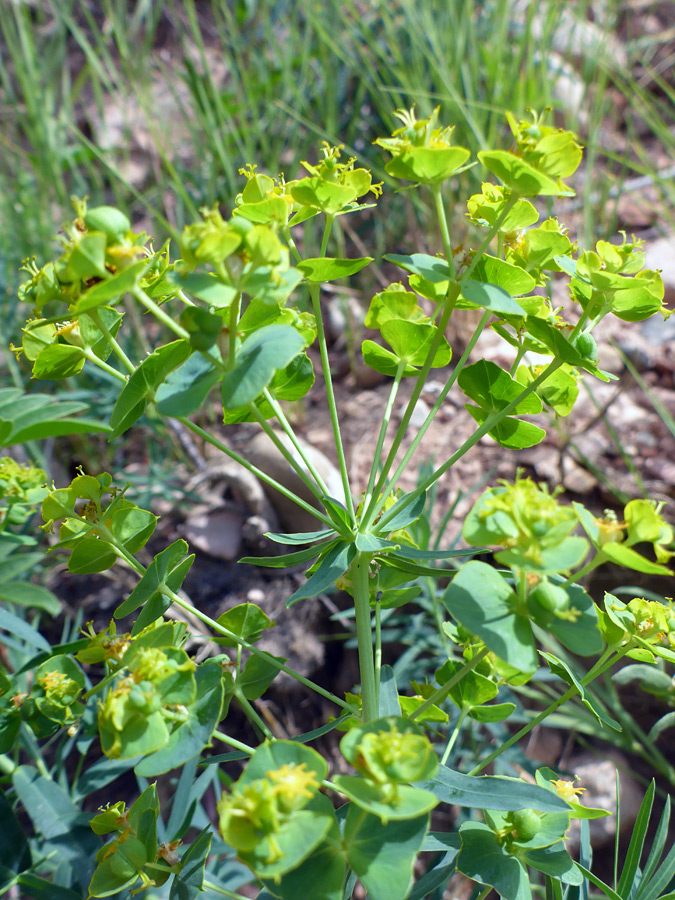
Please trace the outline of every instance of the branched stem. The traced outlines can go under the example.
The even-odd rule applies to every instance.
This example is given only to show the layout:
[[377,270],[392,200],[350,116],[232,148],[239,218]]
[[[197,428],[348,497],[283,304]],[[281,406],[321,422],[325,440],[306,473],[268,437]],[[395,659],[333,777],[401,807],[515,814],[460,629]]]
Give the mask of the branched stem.
[[235,461],[262,481],[272,487],[295,504],[331,528],[335,527],[327,515],[316,509],[310,504],[247,460],[208,432],[185,417],[176,417],[178,421],[191,431]]
[[472,671],[485,656],[490,652],[488,648],[484,647],[455,673],[440,687],[435,691],[418,707],[412,712],[409,718],[413,719],[417,718],[433,706],[441,702],[445,699],[452,688],[463,679],[468,672]]
[[400,361],[398,365],[397,369],[384,412],[381,426],[370,471],[368,483],[363,503],[364,509],[368,507],[372,496],[372,491],[380,462],[384,443],[395,400],[399,389],[402,376],[406,366],[405,361]]
[[[579,690],[576,685],[572,685],[568,690],[544,710],[532,719],[528,723],[470,771],[470,775],[476,775],[489,765],[499,756],[529,733],[534,727],[543,721],[562,705],[577,694]],[[618,661],[632,648],[628,645],[615,653],[612,647],[607,649],[586,675],[579,681],[582,687],[586,686]]]
[[91,309],[88,314],[104,336],[113,353],[116,355],[126,369],[131,374],[135,371],[135,367],[116,339],[112,334],[99,313],[99,309]]
[[379,714],[379,704],[373,656],[373,639],[371,627],[371,616],[369,582],[369,570],[370,556],[358,552],[350,569],[354,595],[354,599],[362,701],[362,722],[367,723],[377,718]]
[[385,525],[387,520],[405,508],[419,496],[426,491],[479,441],[486,434],[508,415],[528,396],[555,371],[564,363],[557,359],[551,362],[518,396],[500,411],[489,416],[485,421],[460,447],[447,461],[440,466],[420,485],[401,500],[384,515],[379,525]]

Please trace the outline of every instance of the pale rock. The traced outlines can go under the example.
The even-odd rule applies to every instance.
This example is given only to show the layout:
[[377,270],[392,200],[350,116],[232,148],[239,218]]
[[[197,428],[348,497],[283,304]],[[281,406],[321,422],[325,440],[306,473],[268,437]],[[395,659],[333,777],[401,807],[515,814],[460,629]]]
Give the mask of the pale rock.
[[420,398],[415,405],[410,420],[410,426],[417,430],[421,428],[429,415],[430,409],[426,402]]
[[[586,789],[579,800],[585,806],[603,809],[610,812],[609,816],[589,821],[592,845],[596,848],[609,844],[614,840],[616,829],[616,795],[615,782],[618,769],[621,795],[620,818],[620,827],[622,832],[630,831],[636,819],[642,798],[642,791],[638,783],[630,774],[630,762],[620,754],[612,751],[611,755],[600,758],[585,753],[571,759],[564,767],[579,778],[578,786]],[[568,847],[577,847],[579,843],[580,827],[580,820],[573,819],[567,835]]]
[[198,549],[215,558],[233,562],[240,554],[242,538],[242,530],[245,519],[244,515],[230,509],[208,510],[196,508],[187,518],[184,528],[184,535],[191,547]]
[[[661,271],[661,276],[664,282],[665,294],[664,300],[667,305],[672,305],[675,301],[675,233],[658,239],[647,246],[645,253],[645,268]],[[660,331],[664,327],[664,322],[660,319],[655,319]],[[658,332],[654,336],[658,338]]]
[[[272,441],[262,430],[252,439],[244,454],[251,463],[284,486],[318,509],[318,501]],[[298,532],[315,530],[322,527],[320,521],[274,489],[266,487],[266,492],[283,528],[290,532]],[[304,454],[325,482],[329,495],[344,504],[344,493],[339,472],[330,460],[315,447],[303,440],[298,439]],[[277,433],[278,437],[306,473],[307,468],[287,436],[282,433]]]

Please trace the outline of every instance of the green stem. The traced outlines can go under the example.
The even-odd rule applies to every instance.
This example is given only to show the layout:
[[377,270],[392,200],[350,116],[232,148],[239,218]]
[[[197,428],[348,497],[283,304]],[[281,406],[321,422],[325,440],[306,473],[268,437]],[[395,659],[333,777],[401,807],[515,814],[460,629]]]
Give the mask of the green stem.
[[228,898],[231,900],[248,900],[245,896],[225,888],[223,888],[213,883],[206,879],[203,879],[202,884],[203,888],[207,890]]
[[118,380],[126,383],[127,377],[98,357],[96,355],[91,348],[84,348],[82,352],[85,358]]
[[483,658],[491,651],[486,647],[484,647],[447,680],[443,685],[436,690],[418,707],[413,711],[409,717],[411,719],[417,718],[428,709],[444,700],[452,688],[463,679],[466,674],[474,669]]
[[234,694],[241,706],[247,718],[258,727],[263,735],[266,739],[274,741],[276,738],[250,702],[245,696],[242,690],[235,688]]
[[440,761],[442,765],[446,765],[448,759],[459,735],[461,727],[469,710],[469,707],[462,707],[457,721],[450,735],[445,749]]
[[483,889],[477,897],[476,900],[485,900],[493,889],[493,888],[490,884]]
[[350,568],[350,572],[354,593],[355,616],[357,635],[362,703],[362,722],[367,723],[377,718],[379,714],[379,705],[373,655],[373,640],[371,626],[371,616],[369,582],[369,570],[370,556],[358,552]]
[[375,672],[376,694],[378,698],[378,705],[379,707],[380,684],[382,661],[382,646],[381,623],[381,604],[379,600],[376,600],[375,605],[375,656],[374,658]]
[[135,299],[159,321],[161,322],[178,337],[184,339],[189,339],[189,335],[188,331],[175,321],[139,287],[135,287],[131,292]]
[[228,352],[227,367],[229,371],[234,367],[235,359],[236,342],[237,334],[237,327],[239,319],[239,314],[241,306],[241,292],[238,291],[230,306],[228,324]]
[[494,237],[499,231],[501,225],[505,220],[508,214],[519,198],[517,194],[511,193],[501,213],[478,248],[474,253],[470,263],[461,276],[460,282],[467,280],[482,257]]
[[[209,627],[216,633],[224,636],[245,649],[264,660],[273,667],[289,675],[303,685],[353,714],[358,715],[358,710],[335,695],[301,675],[291,668],[281,663],[273,656],[250,643],[208,616],[198,609],[188,600],[182,598],[163,582],[156,589],[178,606],[189,612]],[[115,548],[117,554],[129,564],[131,568],[141,576],[145,575],[146,569],[129,553],[115,544],[114,537],[108,530],[101,526],[101,531]]]
[[510,372],[511,377],[514,377],[518,367],[525,353],[525,347],[523,342],[518,347],[515,359],[511,367]]
[[387,498],[398,483],[401,476],[405,470],[450,391],[464,367],[472,351],[487,323],[491,315],[491,311],[486,311],[473,334],[462,355],[425,420],[397,468],[382,491],[374,510],[374,516],[376,516],[385,503]]
[[260,412],[256,404],[252,401],[248,406],[251,413],[262,429],[288,464],[312,494],[320,501],[323,495],[321,490],[306,471],[293,454],[282,441],[279,436]]
[[425,384],[436,353],[444,337],[446,329],[460,291],[459,285],[455,282],[451,282],[445,299],[443,312],[424,364],[417,378],[409,401],[395,435],[392,445],[386,458],[379,478],[375,486],[372,499],[364,514],[363,521],[365,528],[370,525],[384,502],[380,496],[399,448],[406,434],[410,420]]
[[281,426],[296,450],[301,459],[321,490],[326,495],[330,494],[328,488],[325,482],[303,449],[301,444],[285,414],[279,403],[271,393],[267,387],[263,392],[264,399],[268,402]]
[[213,730],[212,737],[230,746],[234,749],[242,752],[252,757],[256,749],[248,745],[217,730]]
[[309,288],[312,305],[317,327],[317,336],[320,352],[322,370],[324,378],[325,388],[338,463],[346,504],[351,516],[354,517],[354,508],[349,481],[349,477],[341,434],[335,399],[325,334],[321,313],[318,284],[310,284]]
[[381,426],[375,450],[363,503],[363,509],[367,508],[372,496],[372,491],[380,462],[384,443],[395,400],[399,389],[402,376],[406,366],[405,361],[399,361],[396,372],[384,412]]
[[181,422],[184,426],[210,444],[235,461],[262,481],[279,492],[298,506],[318,519],[330,528],[334,528],[332,521],[323,513],[255,466],[243,457],[203,429],[185,417],[177,417],[177,421]]
[[112,334],[100,315],[98,309],[93,309],[89,311],[89,315],[104,336],[113,353],[118,357],[122,364],[131,375],[135,371],[135,367],[116,339]]
[[[515,744],[562,705],[576,695],[579,691],[576,685],[572,685],[568,690],[510,738],[470,771],[471,776],[478,774],[506,750]],[[609,647],[579,683],[584,687],[621,659],[632,647],[628,645],[613,656],[614,649]]]
[[568,577],[568,579],[564,581],[562,586],[565,587],[573,583],[577,583],[586,575],[607,561],[607,558],[601,549],[589,562],[580,569]]
[[442,197],[442,184],[431,187],[431,191],[433,196],[435,209],[438,221],[447,262],[453,281],[456,277],[456,271],[449,233],[449,229]]
[[384,525],[389,517],[397,514],[430,488],[433,484],[474,446],[482,437],[511,412],[544,381],[564,363],[556,359],[551,362],[518,396],[500,411],[488,417],[485,421],[460,447],[447,461],[440,466],[420,485],[401,500],[384,515],[379,525]]

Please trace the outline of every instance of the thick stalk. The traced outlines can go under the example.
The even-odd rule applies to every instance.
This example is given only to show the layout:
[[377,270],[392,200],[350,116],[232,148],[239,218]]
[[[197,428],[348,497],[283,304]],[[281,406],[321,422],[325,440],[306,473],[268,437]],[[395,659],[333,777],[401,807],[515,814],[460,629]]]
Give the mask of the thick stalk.
[[350,569],[351,578],[354,592],[355,615],[359,661],[362,703],[362,722],[367,723],[377,718],[379,714],[379,701],[374,667],[369,584],[369,567],[370,557],[358,552]]
[[[470,771],[470,775],[476,775],[491,763],[506,750],[515,744],[562,705],[574,696],[579,693],[577,686],[573,685],[548,707],[536,716],[527,724]],[[607,649],[579,684],[584,687],[621,659],[631,648],[629,644],[613,656],[613,649]]]
[[191,431],[235,461],[262,481],[272,487],[305,511],[310,513],[330,528],[334,528],[332,521],[323,513],[312,506],[296,494],[255,466],[243,457],[203,429],[185,417],[176,417],[178,421]]
[[436,469],[424,482],[411,492],[384,515],[380,525],[386,524],[386,520],[408,506],[419,496],[426,491],[479,441],[482,437],[511,412],[558,368],[563,364],[563,360],[553,360],[540,375],[523,390],[518,396],[499,412],[489,416],[483,424],[460,447],[447,461]]
[[127,377],[104,361],[98,358],[91,348],[86,348],[82,351],[85,358],[116,379],[126,383]]

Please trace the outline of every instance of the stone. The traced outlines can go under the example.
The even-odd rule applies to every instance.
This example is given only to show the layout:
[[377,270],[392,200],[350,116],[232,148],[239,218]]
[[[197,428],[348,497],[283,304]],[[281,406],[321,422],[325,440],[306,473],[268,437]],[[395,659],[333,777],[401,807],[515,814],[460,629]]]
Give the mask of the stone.
[[[252,440],[246,449],[245,455],[251,463],[313,506],[318,509],[319,502],[265,432],[260,431]],[[291,532],[311,531],[323,527],[320,521],[279,492],[265,485],[264,489],[278,517],[281,527],[285,530]],[[300,446],[309,461],[324,481],[330,496],[344,504],[345,497],[339,472],[334,464],[316,448],[304,440],[299,439]],[[279,439],[297,461],[303,470],[308,471],[286,434],[276,432]]]
[[[665,292],[664,302],[671,307],[675,302],[675,233],[658,239],[647,246],[645,253],[645,266],[649,269],[660,270],[664,284]],[[653,319],[649,319],[642,328],[644,334],[648,324],[653,323],[654,338],[662,343],[671,339],[675,333],[675,322],[668,328],[668,322],[673,323],[671,318],[665,324],[658,316]],[[668,337],[662,336],[663,331],[670,333]]]
[[230,561],[237,559],[240,554],[242,539],[242,530],[245,519],[245,515],[230,509],[219,509],[211,511],[197,508],[188,517],[183,529],[185,537],[192,548],[196,548],[215,558]]

